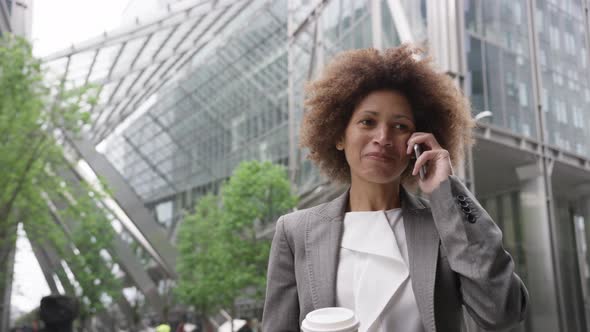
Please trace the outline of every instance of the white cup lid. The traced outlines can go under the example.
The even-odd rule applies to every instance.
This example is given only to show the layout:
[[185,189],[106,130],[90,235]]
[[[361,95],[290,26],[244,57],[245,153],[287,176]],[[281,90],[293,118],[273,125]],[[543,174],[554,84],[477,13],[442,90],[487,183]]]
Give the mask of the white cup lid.
[[302,324],[302,330],[305,332],[349,332],[356,331],[360,324],[356,318],[353,311],[347,308],[335,307],[318,309],[307,314],[305,319]]

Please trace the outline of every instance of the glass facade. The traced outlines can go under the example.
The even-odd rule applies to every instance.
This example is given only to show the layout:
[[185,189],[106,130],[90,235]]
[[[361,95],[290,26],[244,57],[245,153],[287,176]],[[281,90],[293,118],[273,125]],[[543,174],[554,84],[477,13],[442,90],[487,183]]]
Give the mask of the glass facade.
[[[157,101],[140,117],[123,132],[110,138],[105,148],[107,156],[145,201],[156,202],[173,197],[177,194],[189,192],[193,199],[212,188],[212,184],[227,178],[240,161],[250,159],[260,159],[286,164],[288,159],[287,67],[286,28],[286,1],[275,1],[242,21],[238,32],[228,37],[223,44],[194,60],[194,65],[183,77],[158,93]],[[181,202],[191,208],[194,202]]]
[[[421,44],[427,42],[428,37],[427,24],[427,0],[399,0],[409,25],[412,32],[413,42]],[[401,9],[389,7],[389,4],[395,4],[391,1],[384,0],[382,3],[384,13],[388,9],[388,14],[391,18],[391,10],[399,11]],[[383,31],[387,33],[392,33],[389,27],[385,25],[383,27]],[[392,45],[385,44],[384,47],[390,47],[398,44],[390,44]]]
[[[536,276],[529,274],[527,258],[536,255],[529,252],[531,248],[527,248],[525,237],[526,230],[522,222],[522,212],[520,198],[520,193],[517,191],[513,191],[489,198],[481,198],[482,205],[502,230],[503,234],[503,243],[505,248],[511,255],[515,263],[515,271],[527,286],[531,285],[530,280]],[[530,318],[525,321],[524,326],[510,330],[514,332],[519,331],[534,331]],[[473,325],[470,330],[475,330]]]
[[330,58],[335,54],[343,50],[359,48],[365,48],[373,46],[371,22],[370,1],[348,1],[330,1],[322,12],[322,17],[321,21],[322,29],[322,44],[324,47],[324,58]]
[[541,104],[546,122],[546,141],[553,146],[583,156],[590,156],[590,115],[587,108],[590,103],[590,82],[589,49],[587,31],[587,23],[584,13],[583,0],[537,0],[535,11],[535,27],[539,42],[538,53],[538,60],[541,73]]
[[[590,137],[588,113],[585,109],[590,101],[590,79],[587,31],[582,0],[555,1],[535,0],[534,18],[529,17],[529,1],[492,1],[474,0],[465,2],[466,46],[468,66],[467,87],[475,112],[489,110],[494,114],[491,123],[526,136],[539,138],[534,114],[535,104],[533,97],[533,64],[530,56],[535,53],[540,72],[539,83],[540,88],[539,103],[544,112],[546,142],[561,149],[583,156],[590,156]],[[539,46],[531,51],[531,40],[534,37]],[[534,28],[536,36],[530,36],[530,27]]]
[[[472,103],[475,114],[488,109],[494,116],[484,121],[494,128],[508,129],[511,134],[566,152],[585,158],[589,156],[588,86],[590,79],[588,68],[588,20],[586,16],[588,4],[584,1],[491,1],[465,0],[463,4],[465,28],[465,46],[467,69],[464,89]],[[583,205],[572,194],[577,182],[589,175],[579,175],[563,163],[551,161],[552,155],[546,150],[535,156],[534,150],[522,149],[520,158],[510,161],[498,154],[496,160],[517,170],[519,179],[503,187],[510,193],[478,191],[479,195],[490,196],[485,202],[488,209],[503,230],[505,247],[515,259],[517,271],[527,284],[532,301],[526,322],[517,331],[552,331],[557,330],[580,331],[586,329],[588,311],[584,303],[587,298],[582,291],[585,286],[587,260],[584,249],[587,242],[581,244],[579,239],[584,239],[584,220],[579,211]],[[518,163],[540,170],[533,176],[519,169]],[[488,168],[478,163],[475,167]]]
[[5,0],[0,3],[0,37],[4,34],[13,30],[12,27],[11,21],[13,1],[11,0]]
[[466,35],[465,45],[468,70],[465,83],[466,94],[470,96],[474,114],[480,113],[487,110],[492,112],[491,123],[528,137],[538,137],[535,115],[535,104],[533,98],[533,70],[530,57],[530,39],[528,27],[527,1],[493,1],[475,0],[464,2]]

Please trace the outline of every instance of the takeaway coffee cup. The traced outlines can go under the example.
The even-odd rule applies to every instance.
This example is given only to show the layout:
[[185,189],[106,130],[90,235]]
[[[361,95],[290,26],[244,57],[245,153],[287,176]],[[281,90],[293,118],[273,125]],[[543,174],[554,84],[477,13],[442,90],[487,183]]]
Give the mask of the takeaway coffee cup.
[[302,324],[301,329],[304,332],[357,332],[360,324],[352,310],[346,308],[336,307],[327,307],[329,308],[324,308],[313,311],[307,314]]

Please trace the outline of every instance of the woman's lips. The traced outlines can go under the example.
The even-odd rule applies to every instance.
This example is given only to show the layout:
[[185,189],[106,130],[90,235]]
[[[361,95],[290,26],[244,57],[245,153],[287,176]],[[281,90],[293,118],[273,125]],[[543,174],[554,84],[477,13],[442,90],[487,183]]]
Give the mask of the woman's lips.
[[365,154],[365,157],[369,159],[385,162],[390,162],[394,160],[395,159],[391,156],[387,154],[376,152],[373,152]]

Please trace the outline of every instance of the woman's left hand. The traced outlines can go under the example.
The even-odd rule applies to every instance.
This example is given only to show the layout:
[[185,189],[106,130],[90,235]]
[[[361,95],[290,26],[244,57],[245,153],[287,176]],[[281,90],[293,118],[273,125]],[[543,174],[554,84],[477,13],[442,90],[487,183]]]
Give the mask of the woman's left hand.
[[426,194],[430,194],[444,181],[453,173],[449,152],[441,147],[432,133],[416,132],[411,135],[408,141],[407,154],[414,154],[414,144],[420,144],[423,150],[421,156],[416,160],[412,175],[419,176],[419,170],[421,166],[426,165],[426,174],[424,179],[419,179],[418,183],[421,190]]

